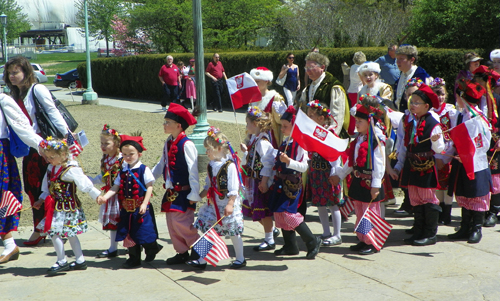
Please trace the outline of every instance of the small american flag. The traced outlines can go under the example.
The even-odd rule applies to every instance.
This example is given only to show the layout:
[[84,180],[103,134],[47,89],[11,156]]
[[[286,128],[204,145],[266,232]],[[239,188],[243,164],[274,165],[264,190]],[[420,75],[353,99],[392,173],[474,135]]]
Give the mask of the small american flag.
[[70,153],[73,158],[77,157],[82,151],[82,148],[78,142],[79,141],[76,141],[71,133],[69,133],[67,139],[67,143],[69,150]]
[[354,231],[366,235],[371,241],[373,246],[378,250],[380,250],[384,244],[393,226],[387,222],[368,208]]
[[13,195],[11,191],[3,191],[0,206],[0,218],[2,218],[16,214],[22,207],[22,205],[17,198]]
[[341,211],[342,216],[344,216],[346,220],[348,219],[349,215],[354,209],[354,204],[352,200],[346,196],[344,205],[341,207],[339,207],[340,213]]
[[215,267],[219,261],[225,259],[229,259],[228,249],[225,243],[215,231],[212,227],[192,248],[198,253],[200,257],[205,259],[209,263]]

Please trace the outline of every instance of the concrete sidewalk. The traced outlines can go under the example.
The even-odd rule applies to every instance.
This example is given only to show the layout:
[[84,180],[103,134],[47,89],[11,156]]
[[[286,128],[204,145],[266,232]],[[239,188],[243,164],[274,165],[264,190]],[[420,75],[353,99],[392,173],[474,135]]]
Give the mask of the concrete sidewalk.
[[[499,227],[483,229],[483,240],[478,244],[448,241],[446,234],[453,233],[460,219],[460,208],[453,208],[453,226],[439,226],[438,243],[432,246],[418,247],[402,245],[402,239],[408,237],[403,231],[412,225],[412,217],[399,218],[393,215],[394,206],[388,212],[387,219],[394,227],[384,248],[380,253],[368,256],[362,256],[350,251],[349,246],[358,242],[353,232],[355,216],[342,225],[343,245],[332,247],[323,247],[315,260],[305,260],[305,247],[299,237],[300,254],[296,256],[277,257],[270,251],[258,253],[251,249],[263,239],[263,231],[260,224],[246,220],[243,238],[248,266],[239,270],[228,270],[229,260],[224,260],[216,267],[208,266],[205,271],[196,270],[186,265],[167,266],[164,261],[175,254],[168,235],[164,215],[157,215],[157,222],[163,249],[152,263],[143,263],[141,268],[130,270],[119,269],[126,258],[124,247],[120,247],[120,257],[112,259],[95,259],[95,254],[109,247],[109,238],[97,222],[90,222],[89,232],[79,236],[89,268],[85,271],[72,271],[53,277],[46,276],[46,270],[57,260],[50,240],[35,247],[23,247],[22,242],[31,236],[31,229],[22,228],[15,236],[22,253],[19,260],[0,265],[1,300],[130,300],[134,299],[151,300],[367,300],[500,300],[500,291],[498,281],[500,277],[499,252],[500,248]],[[314,234],[323,233],[316,209],[310,206],[306,220]],[[74,260],[70,245],[66,242],[65,249],[70,261]],[[235,257],[230,239],[226,239],[230,255]],[[281,247],[283,241],[281,235],[277,240],[277,247]]]

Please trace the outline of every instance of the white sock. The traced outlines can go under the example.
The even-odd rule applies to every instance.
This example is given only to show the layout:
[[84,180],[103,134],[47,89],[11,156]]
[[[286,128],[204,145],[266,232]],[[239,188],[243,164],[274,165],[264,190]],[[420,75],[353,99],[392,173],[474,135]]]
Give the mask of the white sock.
[[235,251],[235,254],[236,260],[241,261],[239,262],[243,263],[245,259],[244,257],[244,253],[243,242],[241,235],[237,235],[235,236],[231,236],[231,240]]
[[14,240],[12,236],[11,238],[10,238],[3,240],[3,243],[5,248],[1,255],[7,255],[13,251],[15,249],[16,245],[15,241]]
[[57,255],[57,263],[58,261],[61,265],[62,264],[66,263],[66,258],[64,248],[64,243],[62,239],[59,235],[55,235],[51,237],[53,244],[53,245]]
[[113,252],[117,250],[118,246],[118,242],[115,241],[117,232],[116,230],[111,230],[110,233],[110,246],[108,250],[108,252]]
[[68,239],[69,241],[75,256],[76,262],[76,263],[80,264],[84,262],[85,261],[81,247],[79,240],[77,236],[73,236],[75,237],[69,237]]
[[380,215],[382,219],[385,219],[386,207],[387,206],[383,203],[381,203],[380,206]]
[[273,231],[265,233],[265,240],[268,244],[272,244],[276,243],[274,241]]
[[335,238],[339,238],[341,237],[340,233],[341,227],[341,222],[342,220],[340,211],[338,206],[336,205],[334,206],[330,206],[329,208],[332,214],[333,234],[333,235]]
[[318,207],[318,210],[319,218],[323,228],[323,237],[326,238],[331,236],[329,220],[327,207]]

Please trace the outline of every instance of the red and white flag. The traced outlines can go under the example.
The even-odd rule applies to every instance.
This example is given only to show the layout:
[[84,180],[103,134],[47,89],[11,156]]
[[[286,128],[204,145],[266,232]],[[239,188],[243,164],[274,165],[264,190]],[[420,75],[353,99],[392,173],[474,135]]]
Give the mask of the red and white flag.
[[355,230],[357,232],[366,235],[372,243],[372,244],[378,251],[382,248],[386,240],[390,233],[392,226],[387,222],[368,208],[364,214]]
[[16,214],[22,207],[22,205],[12,192],[7,190],[2,192],[2,197],[0,205],[0,218],[2,218]]
[[244,105],[252,102],[256,102],[262,100],[262,96],[257,84],[253,78],[247,72],[234,76],[230,78],[226,81],[228,89],[234,109],[238,109]]
[[342,139],[318,124],[307,116],[302,110],[298,110],[294,126],[292,131],[291,136],[304,150],[311,152],[315,152],[328,161],[335,161],[346,149],[349,143],[347,139]]
[[489,166],[486,154],[489,148],[491,137],[491,133],[488,127],[479,115],[456,126],[449,132],[450,136],[453,141],[458,154],[463,164],[465,170],[469,179],[473,180],[475,177],[474,173],[489,168]]
[[227,246],[225,243],[215,231],[213,227],[209,231],[194,244],[193,248],[200,257],[205,259],[209,263],[215,267],[219,261],[225,259],[229,259],[229,256]]
[[354,209],[354,205],[353,201],[349,198],[347,197],[346,196],[344,205],[341,207],[339,207],[340,213],[344,216],[346,220],[348,219],[349,215]]

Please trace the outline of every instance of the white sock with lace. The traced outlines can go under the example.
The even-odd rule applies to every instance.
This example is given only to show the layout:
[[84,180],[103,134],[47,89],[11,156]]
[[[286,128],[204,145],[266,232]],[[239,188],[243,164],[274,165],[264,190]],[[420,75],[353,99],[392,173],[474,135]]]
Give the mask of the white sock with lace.
[[341,229],[341,222],[342,220],[340,211],[338,206],[336,205],[334,206],[330,206],[329,208],[332,214],[333,233],[333,237],[339,238],[341,237],[340,233]]
[[110,232],[109,230],[110,236],[110,246],[108,250],[108,253],[116,251],[118,248],[118,243],[119,242],[115,241],[117,233],[117,231],[115,230],[111,230]]
[[76,262],[76,263],[80,264],[84,262],[86,262],[85,261],[81,247],[79,240],[77,236],[73,236],[75,237],[69,237],[68,239],[69,241],[75,256]]
[[245,261],[244,254],[243,241],[241,235],[237,235],[235,236],[231,236],[231,240],[235,251],[235,254],[236,260],[242,263]]
[[321,224],[323,228],[323,233],[322,237],[325,238],[327,238],[331,236],[329,219],[327,207],[318,207],[318,213]]
[[13,251],[15,249],[16,245],[16,244],[13,238],[12,237],[4,240],[3,239],[3,243],[5,248],[3,252],[1,253],[2,257],[3,255],[7,255]]
[[[65,264],[67,262],[64,249],[64,243],[62,239],[59,235],[55,235],[51,237],[52,242],[57,255],[57,263],[59,263],[61,265]],[[57,265],[58,264],[53,265],[56,267]]]

